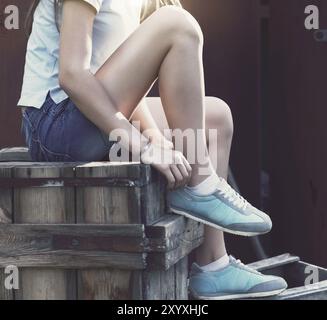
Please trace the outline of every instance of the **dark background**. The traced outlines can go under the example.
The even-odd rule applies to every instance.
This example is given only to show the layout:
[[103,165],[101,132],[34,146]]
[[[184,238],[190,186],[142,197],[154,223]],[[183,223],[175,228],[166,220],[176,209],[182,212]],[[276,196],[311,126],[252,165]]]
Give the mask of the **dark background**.
[[[327,143],[326,112],[327,43],[318,43],[313,38],[313,33],[304,29],[305,7],[311,4],[320,7],[320,28],[327,28],[327,0],[182,0],[183,4],[199,20],[205,35],[205,46],[204,61],[206,72],[207,95],[217,96],[227,101],[233,112],[235,124],[235,134],[231,162],[231,166],[243,195],[254,204],[265,208],[271,214],[274,224],[273,232],[262,239],[268,255],[290,252],[299,255],[304,260],[327,267],[327,214],[325,199],[327,195],[327,176],[325,166],[327,162]],[[6,31],[3,26],[3,14],[5,5],[16,4],[20,9],[22,23],[30,0],[0,0],[0,147],[24,145],[20,133],[20,112],[15,106],[19,97],[23,70],[26,39],[23,28],[18,31]],[[247,262],[257,258],[251,240],[227,236],[230,252]]]

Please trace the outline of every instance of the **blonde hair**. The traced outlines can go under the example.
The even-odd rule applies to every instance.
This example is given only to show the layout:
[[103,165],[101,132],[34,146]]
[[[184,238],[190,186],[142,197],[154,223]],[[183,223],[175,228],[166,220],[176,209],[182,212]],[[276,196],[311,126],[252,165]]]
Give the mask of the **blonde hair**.
[[[142,11],[140,19],[143,21],[155,11],[163,6],[169,5],[173,5],[177,6],[182,7],[180,0],[143,0],[143,4]],[[33,21],[33,16],[36,9],[40,1],[41,0],[34,0],[31,5],[28,11],[27,16],[25,23],[25,29],[28,35],[31,33]],[[60,12],[62,6],[63,0],[54,0],[54,9],[57,27],[59,29]]]

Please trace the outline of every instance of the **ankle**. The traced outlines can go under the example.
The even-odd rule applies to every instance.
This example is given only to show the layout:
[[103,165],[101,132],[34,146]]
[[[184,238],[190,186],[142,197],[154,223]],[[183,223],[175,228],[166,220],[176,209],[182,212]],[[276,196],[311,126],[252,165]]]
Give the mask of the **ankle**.
[[219,183],[219,178],[217,174],[215,173],[213,173],[200,183],[194,186],[189,184],[187,188],[195,194],[199,196],[206,196],[211,194],[215,192]]
[[229,256],[226,254],[223,255],[223,256],[208,263],[203,265],[199,265],[202,270],[206,272],[217,271],[222,269],[226,267],[229,263]]
[[218,260],[227,255],[227,252],[225,251],[221,252],[212,252],[209,254],[204,254],[198,251],[195,259],[195,262],[201,267],[208,265]]
[[189,182],[188,186],[191,187],[195,187],[203,182],[211,176],[217,174],[214,168],[210,163],[209,165],[205,167],[197,166],[193,166],[192,168],[193,174]]

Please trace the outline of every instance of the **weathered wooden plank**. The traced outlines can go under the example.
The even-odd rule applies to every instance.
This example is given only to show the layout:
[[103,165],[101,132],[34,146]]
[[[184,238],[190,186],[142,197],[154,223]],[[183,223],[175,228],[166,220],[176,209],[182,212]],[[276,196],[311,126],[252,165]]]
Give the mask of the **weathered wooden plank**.
[[62,177],[58,178],[5,178],[1,179],[0,184],[0,188],[14,188],[41,187],[45,188],[60,187],[113,187],[111,188],[124,187],[131,188],[144,186],[145,181],[138,181],[137,179],[127,178],[109,178],[105,177],[99,178],[100,177],[92,178],[67,178]]
[[[167,268],[180,259],[185,253],[196,245],[193,240],[199,241],[200,237],[190,236],[190,230],[195,230],[198,225],[180,216],[174,215],[168,215],[154,225],[147,227],[147,232],[148,236],[155,236],[158,238],[152,239],[144,238],[144,225],[78,225],[56,224],[58,225],[44,224],[35,225],[29,224],[15,224],[3,226],[0,225],[0,250],[6,261],[16,261],[17,257],[23,257],[28,262],[27,266],[33,265],[31,261],[34,261],[34,267],[41,263],[41,265],[49,265],[49,262],[40,262],[42,254],[44,259],[62,259],[63,255],[73,255],[76,262],[76,267],[80,267],[83,263],[81,259],[89,254],[96,253],[98,259],[101,259],[101,253],[104,253],[104,259],[107,259],[106,254],[112,252],[164,252],[169,251],[167,255],[161,255],[156,261],[158,268],[164,267]],[[112,257],[110,262],[107,261],[107,266],[116,266],[120,263],[122,268],[129,268],[122,261],[118,262]],[[66,268],[72,268],[74,265],[71,260]],[[134,269],[135,261],[132,259],[130,269]],[[185,247],[185,243],[191,244],[191,247]],[[57,263],[54,266],[61,267],[65,267]],[[99,266],[97,259],[95,267]],[[186,235],[190,238],[186,240]],[[36,256],[40,258],[34,260]]]
[[26,236],[52,236],[56,235],[60,236],[103,237],[107,236],[110,237],[117,237],[119,236],[129,238],[145,238],[144,229],[144,225],[140,224],[117,224],[113,225],[85,224],[23,224],[16,224],[0,225],[0,237],[6,237],[5,233],[15,233],[21,236],[25,235]]
[[[154,299],[180,299],[185,298],[187,271],[187,259],[185,255],[202,241],[201,225],[190,225],[188,219],[175,215],[169,215],[162,219],[166,209],[165,202],[165,184],[159,175],[148,166],[132,164],[93,163],[89,164],[67,164],[27,163],[15,163],[14,177],[26,179],[32,178],[53,180],[60,179],[95,179],[115,179],[123,181],[131,178],[146,183],[127,187],[117,184],[113,186],[85,186],[76,188],[76,212],[75,207],[74,188],[67,188],[65,183],[55,188],[15,188],[14,196],[17,225],[10,225],[6,228],[0,226],[0,250],[4,254],[0,264],[14,264],[21,268],[21,289],[17,295],[17,299],[108,299]],[[160,270],[155,271],[145,270],[151,261]],[[143,224],[156,223],[145,230],[151,238],[145,237]],[[3,168],[10,168],[14,163],[3,163]],[[78,225],[69,225],[77,221]],[[74,269],[80,269],[76,274]],[[44,288],[47,292],[45,298]]]
[[318,283],[289,289],[285,291],[279,295],[275,297],[271,297],[270,300],[327,300],[327,281],[323,281]]
[[147,238],[147,244],[145,250],[147,252],[167,252],[175,249],[181,244],[180,235],[176,235],[169,238]]
[[291,263],[299,261],[301,259],[298,257],[288,253],[274,257],[262,260],[249,264],[247,265],[250,267],[255,269],[259,271],[264,271],[262,270],[270,269],[285,265]]
[[[264,271],[265,274],[272,274],[281,276],[288,282],[288,289],[281,293],[280,295],[261,299],[266,300],[327,300],[327,269],[316,266],[300,261],[292,261],[286,264],[274,266],[272,264],[271,268],[266,268]],[[317,281],[314,284],[313,281]]]
[[150,177],[148,182],[153,181],[145,186],[141,189],[141,204],[142,222],[146,225],[150,225],[158,221],[161,217],[167,213],[166,206],[166,180],[156,171],[150,167],[146,167],[145,174]]
[[[73,188],[26,188],[26,189],[14,189],[14,219],[15,223],[42,224],[46,223],[50,224],[71,223],[75,223],[75,200]],[[24,255],[6,259],[2,259],[5,263],[10,261],[18,266],[30,266],[35,265],[38,260],[43,266],[49,268],[25,268],[20,271],[20,289],[17,293],[17,298],[25,300],[72,299],[69,295],[72,291],[68,286],[71,282],[72,274],[63,270],[53,269],[57,263],[61,264],[60,257],[52,256],[48,257],[41,255],[30,256],[24,257]],[[37,167],[33,165],[14,167],[14,177],[21,178],[47,178],[70,177],[74,176],[73,164],[64,166],[49,164],[50,165]]]
[[152,225],[145,228],[146,235],[149,240],[149,252],[166,252],[171,251],[179,247],[180,245],[185,246],[185,242],[191,242],[198,239],[203,237],[203,227],[201,224],[188,219],[182,216],[173,214],[167,214],[162,217],[159,221]]
[[[92,188],[86,187],[84,188],[77,188],[77,223],[108,224],[124,224],[141,223],[141,205],[140,188],[120,188],[96,187]],[[131,271],[105,268],[101,270],[96,270],[92,269],[78,272],[78,299],[98,299],[102,300],[125,299],[132,299],[132,293],[136,291],[131,288],[131,284],[138,282],[136,278],[140,276],[140,273],[135,274]],[[146,166],[141,166],[137,164],[90,163],[76,168],[76,176],[89,178],[100,177],[131,178],[147,180],[150,178],[144,172]],[[137,297],[140,298],[140,293]]]
[[142,270],[138,271],[134,271],[131,273],[130,284],[129,282],[130,292],[130,299],[137,300],[142,300],[144,299],[143,290],[142,275],[144,271],[145,270]]
[[82,271],[78,272],[78,300],[130,300],[135,298],[131,295],[136,291],[130,286],[134,283],[133,280],[133,272],[129,270],[125,270],[116,268],[111,269],[102,267],[104,268],[100,270],[91,269],[86,271]]
[[188,300],[188,288],[187,284],[188,272],[188,257],[185,257],[178,262],[167,270],[157,270],[147,271],[149,270],[143,272],[143,293],[144,299],[149,300]]
[[174,265],[179,261],[190,253],[195,249],[200,246],[202,242],[202,238],[198,238],[192,242],[183,244],[179,247],[171,251],[164,253],[148,253],[147,263],[148,269],[153,270],[162,269],[167,270]]
[[[13,212],[12,193],[12,189],[4,189],[0,191],[0,226],[6,225],[12,222]],[[4,269],[0,267],[0,300],[12,300],[14,296],[14,291],[5,289],[5,276]],[[5,168],[0,167],[0,180],[5,177],[12,177],[12,170],[9,166]],[[3,267],[9,266],[5,264]]]
[[[29,162],[31,161],[25,162],[20,162],[15,161],[11,162],[1,162],[0,165],[1,168],[29,168],[27,167],[34,168],[45,168],[43,169],[50,168],[72,168],[78,165],[80,165],[83,163],[70,163],[64,162],[66,163],[58,162],[53,163],[45,162]],[[12,177],[13,179],[16,177]],[[25,178],[19,177],[23,179]]]
[[[79,187],[76,189],[77,195],[77,222],[103,224],[137,224],[141,223],[140,188],[129,188],[117,187],[113,188],[107,187]],[[141,172],[147,167],[136,164],[123,164],[119,165],[114,163],[90,163],[76,167],[76,178],[111,178],[122,179],[120,178],[131,179],[129,178],[147,180]]]
[[146,227],[145,230],[146,235],[149,240],[149,252],[165,252],[170,251],[177,248],[180,244],[180,239],[181,233],[185,230],[186,224],[186,220],[184,217],[172,214],[164,215],[159,221],[152,225]]
[[284,267],[284,272],[289,280],[290,282],[298,284],[299,283],[303,284],[306,277],[307,278],[311,273],[315,272],[315,276],[316,276],[318,281],[323,281],[327,280],[327,269],[314,265],[301,261],[299,261],[293,264],[289,264]]
[[78,225],[38,225],[13,224],[11,225],[0,225],[0,256],[14,256],[22,252],[26,255],[37,254],[41,251],[54,252],[59,250],[93,252],[109,251],[116,252],[145,252],[147,241],[144,236],[143,225],[129,225],[125,226],[119,225],[112,226]]
[[29,153],[28,152],[28,148],[22,147],[17,147],[13,148],[9,148],[1,149],[0,152],[0,162],[13,161],[31,161],[31,158]]
[[141,164],[136,162],[93,162],[91,163],[87,163],[76,165],[76,178],[91,178],[96,180],[98,178],[109,178],[114,179],[117,181],[134,181],[136,185],[131,185],[131,187],[137,186],[141,187],[150,184],[152,180],[153,174],[150,166]]
[[[30,254],[36,253],[40,250],[45,250],[49,251],[54,250],[103,251],[126,252],[165,252],[173,250],[180,246],[181,241],[186,241],[184,233],[190,235],[187,224],[188,220],[181,216],[173,215],[167,215],[157,223],[146,228],[147,238],[145,238],[144,229],[144,225],[132,224],[134,225],[111,225],[59,224],[55,225],[47,224],[15,224],[0,226],[0,247],[2,254],[9,255],[13,255],[18,251],[23,251]],[[202,236],[197,235],[187,241],[192,241]]]
[[[11,223],[12,221],[12,210],[13,212],[12,203],[12,190],[13,189],[9,188],[8,189],[4,189],[0,190],[0,223]],[[4,168],[0,166],[0,180],[11,177],[12,167],[13,166],[9,166],[5,168]]]
[[[167,252],[158,253],[158,252],[149,253],[147,259],[147,264],[149,269],[161,269],[168,270],[168,269],[190,253],[196,248],[200,246],[203,241],[203,225],[195,221],[189,219],[185,219],[185,226],[179,238],[179,245],[174,249]],[[171,231],[174,229],[172,227]]]
[[175,292],[176,300],[188,300],[188,256],[186,256],[177,263],[176,262],[175,269],[175,279],[174,284],[175,282]]
[[151,225],[146,226],[145,231],[147,237],[155,239],[156,238],[168,238],[172,236],[181,235],[185,229],[186,224],[186,220],[183,216],[172,214],[168,214],[164,216],[159,220]]
[[86,172],[88,167],[89,172],[95,171],[100,168],[105,168],[107,174],[104,176],[93,176],[89,174],[85,174],[84,176],[79,175],[78,177],[30,177],[26,178],[22,177],[14,177],[8,180],[2,179],[0,187],[15,186],[15,188],[24,187],[55,187],[94,186],[129,187],[131,188],[144,186],[148,184],[152,181],[152,176],[156,174],[151,169],[151,167],[137,163],[123,163],[105,162],[83,163],[66,163],[18,162],[2,162],[0,167],[13,166],[25,167],[23,166],[50,168],[48,167],[62,168],[75,166],[81,168]]
[[[161,300],[162,294],[161,273],[167,271],[153,270],[151,271],[144,271],[142,274],[142,289],[143,299],[146,300]],[[165,286],[168,284],[164,284]]]
[[[87,268],[98,269],[95,271],[101,273],[101,268],[118,268],[126,270],[138,270],[145,269],[146,265],[145,261],[145,257],[143,253],[129,253],[107,252],[95,252],[93,253],[80,251],[80,252],[64,250],[52,251],[48,252],[47,250],[39,250],[39,254],[24,254],[24,252],[17,253],[13,256],[3,256],[0,260],[0,267],[11,265],[15,265],[20,268],[30,268],[30,272],[37,272],[40,268],[63,269],[89,269]],[[50,276],[52,271],[49,270]]]
[[160,289],[161,287],[160,299],[165,301],[170,300],[174,300],[176,299],[176,295],[175,274],[175,265],[172,265],[169,269],[160,272],[160,284],[161,282]]

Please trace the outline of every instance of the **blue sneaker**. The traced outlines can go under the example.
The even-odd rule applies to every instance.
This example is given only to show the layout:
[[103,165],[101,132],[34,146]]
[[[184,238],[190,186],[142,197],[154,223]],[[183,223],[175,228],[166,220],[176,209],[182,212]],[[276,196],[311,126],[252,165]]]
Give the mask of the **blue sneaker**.
[[220,183],[217,187],[217,191],[210,195],[206,196],[200,196],[196,195],[187,187],[178,189],[168,193],[168,201],[170,209],[174,213],[182,215],[205,224],[216,228],[222,231],[238,235],[247,236],[254,236],[267,233],[271,230],[272,226],[271,220],[267,214],[258,210],[250,204],[233,189],[229,185],[224,179],[220,179]]
[[243,299],[265,297],[277,295],[284,291],[287,287],[285,280],[279,277],[264,275],[257,271],[246,266],[231,256],[230,257],[230,261],[228,265],[222,269],[217,271],[205,272],[196,264],[192,265],[189,283],[189,289],[191,294],[195,299],[206,300],[222,300]]

